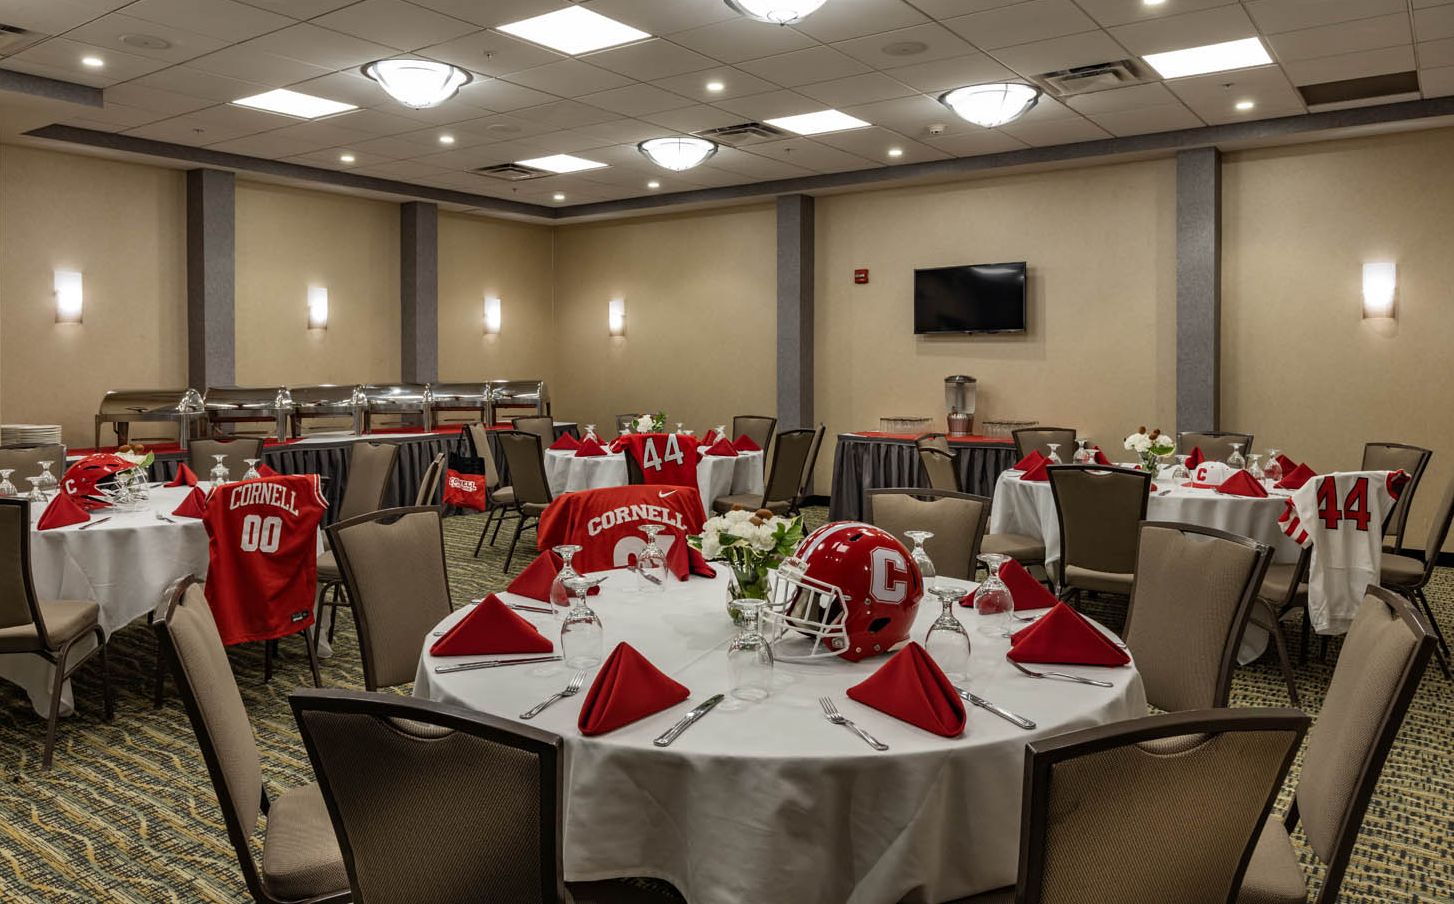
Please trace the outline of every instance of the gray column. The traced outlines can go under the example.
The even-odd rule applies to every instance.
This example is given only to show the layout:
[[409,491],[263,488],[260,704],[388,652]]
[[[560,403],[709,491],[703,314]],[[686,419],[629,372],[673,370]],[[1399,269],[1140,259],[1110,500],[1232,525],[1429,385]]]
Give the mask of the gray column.
[[813,331],[815,236],[814,200],[811,196],[795,194],[778,197],[777,202],[777,405],[778,430],[814,427],[814,336]]
[[188,384],[200,392],[211,386],[235,385],[235,326],[234,303],[235,251],[235,175],[231,172],[198,168],[187,172],[186,228],[187,280]]
[[406,382],[434,382],[438,380],[438,209],[436,204],[425,202],[401,203],[400,237],[401,241],[401,379]]
[[1220,335],[1221,171],[1220,151],[1210,147],[1182,151],[1177,154],[1177,422],[1178,431],[1219,430]]

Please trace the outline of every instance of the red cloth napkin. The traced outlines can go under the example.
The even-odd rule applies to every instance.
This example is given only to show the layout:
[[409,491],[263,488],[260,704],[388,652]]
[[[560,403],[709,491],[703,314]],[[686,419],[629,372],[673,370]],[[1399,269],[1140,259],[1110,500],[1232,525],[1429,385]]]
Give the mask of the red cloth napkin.
[[574,452],[575,457],[595,457],[607,455],[606,451],[596,439],[588,436],[586,439],[581,441],[578,448]]
[[1299,464],[1284,454],[1279,453],[1276,457],[1276,460],[1282,470],[1282,474],[1286,475],[1297,469]]
[[527,620],[512,610],[494,593],[487,596],[431,646],[430,653],[437,656],[532,653],[551,653],[554,649],[552,642],[544,636]]
[[1186,466],[1189,470],[1195,468],[1206,460],[1204,455],[1200,447],[1195,447],[1188,457],[1186,462]]
[[[1000,578],[1011,592],[1015,611],[1020,611],[1049,608],[1054,606],[1060,601],[1027,571],[1019,562],[1012,559],[1002,564],[998,573]],[[976,590],[963,597],[960,601],[961,606],[970,607],[974,605]]]
[[945,737],[956,737],[963,732],[967,719],[963,703],[947,677],[923,648],[916,642],[910,642],[865,680],[845,691],[848,697],[924,730]]
[[737,452],[759,452],[763,450],[749,437],[745,433],[737,438],[733,444]]
[[739,454],[737,449],[724,437],[715,441],[710,447],[705,449],[704,454],[709,455],[735,457]]
[[1037,450],[1033,450],[1012,466],[1011,470],[1026,471],[1031,470],[1034,466],[1047,460],[1045,456]]
[[1230,477],[1217,487],[1217,492],[1229,495],[1258,498],[1266,498],[1268,494],[1265,488],[1245,470],[1237,470]]
[[683,540],[673,541],[667,552],[667,568],[680,580],[686,581],[690,575],[709,577],[716,577],[715,568],[709,564],[701,552]]
[[168,487],[176,487],[183,486],[194,487],[198,485],[198,480],[195,474],[190,468],[186,462],[179,463],[177,472],[174,478],[165,485]]
[[1097,445],[1093,446],[1094,452],[1093,463],[1101,465],[1111,466],[1112,462],[1107,457],[1099,446]]
[[[506,588],[507,592],[531,598],[543,602],[550,602],[550,589],[555,577],[563,566],[563,559],[552,550],[544,550]],[[589,589],[588,595],[597,595],[600,591],[599,585]]]
[[1275,484],[1275,488],[1296,490],[1301,488],[1307,481],[1317,476],[1315,472],[1305,464],[1296,464],[1294,468],[1286,472],[1282,479]]
[[1014,634],[1011,639],[1011,648],[1006,656],[1018,662],[1058,664],[1112,666],[1124,665],[1130,661],[1128,654],[1113,643],[1076,611],[1061,601],[1032,625]]
[[714,428],[705,434],[701,441],[701,446],[705,447],[716,443],[718,440],[727,439],[725,435],[718,433]]
[[688,698],[690,690],[658,669],[628,643],[621,642],[606,659],[585,696],[577,724],[582,734],[592,736],[606,733],[668,708]]
[[276,470],[264,463],[259,463],[256,469],[260,478],[267,478],[281,476]]
[[569,433],[562,433],[548,448],[552,450],[563,451],[574,451],[580,448],[581,442]]
[[59,493],[46,507],[37,524],[37,530],[47,530],[89,521],[91,516],[67,493]]
[[1047,469],[1049,462],[1049,458],[1043,458],[1034,464],[1020,475],[1019,479],[1023,481],[1036,481],[1041,482],[1048,481],[1048,474]]
[[199,519],[204,518],[206,497],[199,487],[193,487],[191,491],[182,502],[172,513],[174,515]]

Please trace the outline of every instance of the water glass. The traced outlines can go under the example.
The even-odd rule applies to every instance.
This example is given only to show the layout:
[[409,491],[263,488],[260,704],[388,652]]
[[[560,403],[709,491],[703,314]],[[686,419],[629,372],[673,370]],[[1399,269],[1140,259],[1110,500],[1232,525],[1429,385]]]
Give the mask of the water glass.
[[226,454],[214,454],[215,464],[210,473],[213,489],[227,482],[230,476],[230,472],[225,463]]
[[656,544],[656,538],[659,533],[666,529],[664,525],[652,524],[638,528],[648,537],[646,543],[637,556],[637,566],[636,570],[639,590],[643,592],[664,592],[667,585],[668,572],[665,552]]
[[1076,439],[1078,447],[1073,457],[1073,463],[1082,465],[1094,463],[1094,456],[1088,447],[1089,440],[1085,439]]
[[986,553],[978,556],[987,568],[988,575],[975,592],[975,608],[980,618],[980,630],[987,635],[1008,636],[1014,605],[1012,594],[998,574],[1009,557],[1001,554]]
[[1265,479],[1265,474],[1260,464],[1261,455],[1257,453],[1253,453],[1249,455],[1251,460],[1248,469],[1249,476],[1260,482]]
[[1276,449],[1269,449],[1267,453],[1268,460],[1263,469],[1264,478],[1271,483],[1275,484],[1281,480],[1284,476],[1281,464],[1279,460],[1280,450]]
[[1187,454],[1176,454],[1177,463],[1174,467],[1171,474],[1171,478],[1174,482],[1181,483],[1185,483],[1191,480],[1191,474],[1187,464],[1189,457]]
[[43,504],[47,501],[42,488],[43,478],[39,476],[26,477],[32,488],[25,498],[30,502],[34,504]]
[[957,587],[937,586],[930,590],[941,602],[942,610],[927,632],[924,642],[924,649],[951,681],[960,682],[967,680],[971,649],[970,635],[954,614],[953,606],[963,595],[963,591]]
[[54,462],[50,460],[38,461],[38,464],[42,470],[40,477],[42,478],[42,491],[53,496],[58,489],[59,485],[57,480],[52,473],[51,468]]
[[1048,450],[1049,448],[1048,463],[1058,465],[1064,463],[1058,454],[1059,443],[1046,443]]
[[561,557],[564,563],[553,579],[548,594],[548,599],[551,604],[552,614],[558,616],[562,613],[558,609],[569,607],[571,603],[571,594],[566,583],[568,579],[580,576],[573,566],[573,556],[582,550],[579,545],[560,545],[553,548],[553,552]]
[[566,614],[561,626],[560,647],[565,665],[571,670],[580,670],[592,668],[600,664],[604,656],[604,630],[599,616],[587,606],[586,602],[590,589],[603,581],[605,576],[590,578],[578,575],[568,579],[566,586],[576,596],[576,603]]
[[1242,453],[1243,443],[1238,443],[1232,444],[1233,452],[1228,456],[1226,463],[1232,468],[1241,470],[1246,469],[1247,465],[1246,459]]
[[242,480],[251,480],[260,479],[262,476],[257,469],[257,465],[260,459],[256,458],[247,458],[243,460],[247,466]]
[[935,567],[924,546],[925,541],[934,537],[933,532],[918,530],[905,531],[905,536],[913,540],[914,546],[911,552],[911,557],[920,570],[925,588],[930,590],[936,584],[937,574]]
[[742,630],[729,644],[726,652],[729,671],[729,694],[736,699],[751,702],[763,701],[771,694],[773,675],[774,659],[768,638],[761,632],[761,617],[765,602],[757,599],[735,599],[730,603],[742,626]]
[[10,475],[14,473],[14,469],[0,469],[0,496],[15,496],[19,495],[19,491],[15,485],[10,479]]

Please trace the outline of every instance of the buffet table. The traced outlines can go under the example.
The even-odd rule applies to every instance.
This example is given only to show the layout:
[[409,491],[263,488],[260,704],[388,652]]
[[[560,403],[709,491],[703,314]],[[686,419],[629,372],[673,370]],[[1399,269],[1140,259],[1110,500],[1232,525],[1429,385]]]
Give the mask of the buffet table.
[[[861,520],[864,515],[864,492],[870,489],[892,487],[920,487],[928,485],[921,468],[915,443],[916,435],[866,432],[838,434],[833,469],[829,520]],[[949,441],[964,492],[987,497],[992,493],[997,476],[1016,461],[1013,440],[1009,437],[988,436],[953,437]]]
[[[777,663],[772,697],[758,704],[725,701],[666,749],[653,746],[654,739],[702,699],[729,688],[724,648],[734,632],[724,610],[726,576],[671,584],[663,594],[636,593],[630,574],[617,570],[590,604],[603,621],[606,653],[623,639],[691,691],[689,700],[602,736],[584,737],[576,726],[585,692],[557,703],[528,724],[563,736],[566,753],[564,868],[570,882],[645,875],[670,881],[693,904],[830,904],[949,900],[1015,883],[1017,868],[1025,744],[1031,740],[1147,714],[1143,686],[1135,668],[1069,668],[1071,672],[1114,682],[1112,689],[1030,679],[1003,660],[1009,641],[977,632],[972,610],[956,610],[974,637],[969,685],[977,694],[1039,723],[1028,732],[974,707],[963,735],[946,740],[847,699],[843,692],[886,660]],[[573,673],[559,663],[436,674],[435,665],[461,660],[430,656],[426,638],[413,694],[511,719],[564,686]],[[827,723],[817,701],[826,694],[849,717],[890,746],[888,752],[874,752],[845,728]],[[929,596],[918,611],[913,637],[921,641],[939,608]],[[520,612],[554,640],[559,637],[556,616]],[[459,610],[440,623],[446,629],[468,611]]]
[[[619,452],[598,456],[576,457],[574,452],[562,450],[545,450],[545,468],[549,486],[553,495],[574,491],[626,485],[630,481],[625,452]],[[723,496],[741,494],[761,495],[764,491],[763,451],[740,453],[736,456],[701,455],[697,468],[698,489],[706,515],[711,517],[713,500]]]

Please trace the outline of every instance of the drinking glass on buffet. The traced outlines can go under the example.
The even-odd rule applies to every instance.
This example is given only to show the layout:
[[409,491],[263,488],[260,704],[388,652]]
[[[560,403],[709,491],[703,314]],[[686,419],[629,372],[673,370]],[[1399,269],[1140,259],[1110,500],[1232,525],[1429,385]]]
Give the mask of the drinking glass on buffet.
[[1234,469],[1245,470],[1247,466],[1247,462],[1245,457],[1242,453],[1243,443],[1232,443],[1233,452],[1227,458],[1226,463]]
[[728,645],[726,652],[729,670],[729,694],[738,700],[757,702],[767,698],[772,690],[774,659],[768,638],[761,632],[761,616],[766,602],[755,599],[735,599],[731,604],[740,620],[741,630]]
[[256,458],[246,458],[244,461],[247,467],[242,478],[244,480],[251,480],[260,479],[261,475],[257,469],[257,465],[260,459]]
[[1013,597],[1007,586],[999,576],[1000,569],[1010,558],[1002,554],[986,553],[979,556],[980,561],[985,564],[988,574],[975,592],[975,608],[980,618],[980,628],[983,633],[993,636],[1008,636],[1014,608]]
[[210,473],[213,489],[227,482],[230,476],[230,472],[225,463],[225,454],[213,454],[215,464]]
[[577,670],[588,669],[600,664],[603,658],[604,633],[600,618],[587,606],[586,602],[590,589],[603,581],[604,575],[592,578],[578,575],[568,579],[566,587],[575,595],[575,604],[566,614],[561,627],[560,643],[562,655],[567,668]]
[[15,496],[20,495],[19,491],[15,485],[10,479],[10,475],[14,473],[14,469],[0,469],[0,496]]
[[41,468],[42,488],[43,492],[53,496],[57,491],[59,486],[58,482],[52,473],[51,468],[54,462],[50,460],[36,462]]
[[1049,450],[1048,461],[1051,464],[1063,464],[1063,461],[1058,454],[1059,443],[1046,443]]
[[1281,480],[1284,476],[1281,465],[1279,461],[1280,450],[1276,449],[1269,449],[1267,453],[1268,459],[1266,464],[1263,469],[1264,477],[1270,484],[1275,484]]
[[905,531],[905,536],[913,540],[914,546],[911,552],[911,557],[920,570],[923,578],[925,588],[930,589],[936,584],[937,572],[924,546],[925,541],[933,538],[934,533],[920,530]]
[[942,603],[942,612],[929,628],[924,641],[925,650],[951,681],[964,681],[968,676],[971,645],[969,634],[954,614],[953,606],[963,595],[962,589],[946,586],[935,586],[929,590]]
[[573,568],[573,556],[582,550],[579,545],[560,545],[553,548],[553,552],[561,557],[563,563],[561,568],[552,581],[549,591],[549,600],[552,610],[552,614],[558,617],[561,615],[560,608],[570,607],[570,592],[566,583],[569,579],[581,576]]
[[646,543],[637,556],[638,589],[644,592],[661,592],[665,590],[668,575],[666,557],[664,552],[656,542],[657,535],[666,528],[662,525],[652,524],[638,528],[648,537]]
[[1078,447],[1073,457],[1074,464],[1089,464],[1094,461],[1094,457],[1088,447],[1089,440],[1085,439],[1076,439]]

